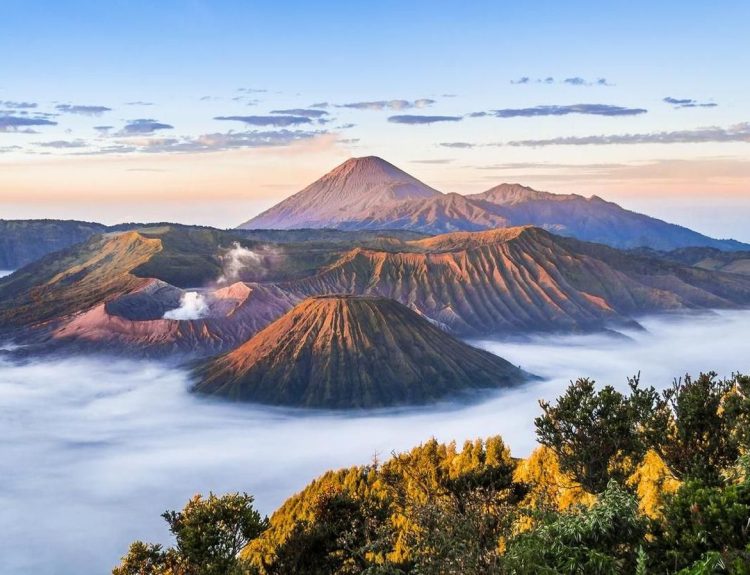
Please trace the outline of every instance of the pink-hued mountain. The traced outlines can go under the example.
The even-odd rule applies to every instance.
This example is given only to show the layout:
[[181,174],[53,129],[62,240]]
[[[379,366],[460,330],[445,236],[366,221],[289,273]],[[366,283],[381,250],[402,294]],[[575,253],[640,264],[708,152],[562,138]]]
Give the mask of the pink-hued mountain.
[[557,194],[540,191],[518,184],[501,184],[481,193],[463,196],[455,193],[444,194],[428,186],[378,157],[352,158],[308,187],[240,226],[244,229],[334,228],[348,230],[407,230],[431,234],[439,234],[457,231],[479,231],[505,227],[532,225],[546,229],[557,234],[627,249],[645,247],[664,251],[696,246],[730,250],[749,249],[747,245],[736,241],[710,238],[687,228],[632,211],[596,196],[586,197],[576,194]]
[[358,214],[374,207],[413,199],[439,196],[442,194],[379,157],[370,156],[349,159],[304,189],[240,226],[241,229],[283,229],[332,227],[337,223],[350,219],[352,214]]

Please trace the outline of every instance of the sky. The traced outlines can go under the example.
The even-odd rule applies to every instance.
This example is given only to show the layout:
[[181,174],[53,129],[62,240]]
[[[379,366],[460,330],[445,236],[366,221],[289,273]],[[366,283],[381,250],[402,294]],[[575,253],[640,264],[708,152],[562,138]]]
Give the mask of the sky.
[[674,1],[466,2],[265,2],[224,0],[96,1],[3,0],[0,75],[0,218],[55,217],[114,222],[167,220],[231,227],[306,186],[349,156],[379,155],[443,192],[477,193],[502,182],[517,182],[553,192],[596,194],[635,209],[718,236],[750,240],[750,56],[750,2],[728,0],[719,4]]

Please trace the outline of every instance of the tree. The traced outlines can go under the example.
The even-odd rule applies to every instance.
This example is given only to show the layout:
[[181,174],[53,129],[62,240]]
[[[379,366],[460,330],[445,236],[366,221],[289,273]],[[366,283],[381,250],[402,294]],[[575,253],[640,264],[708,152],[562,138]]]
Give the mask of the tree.
[[[706,484],[696,480],[687,481],[675,494],[668,496],[662,519],[654,524],[653,531],[655,536],[649,553],[654,559],[655,572],[673,572],[693,566],[697,569],[702,564],[717,558],[727,567],[725,572],[736,573],[750,573],[750,538],[750,480],[746,479],[739,483],[723,486]],[[741,565],[747,566],[745,571],[739,570]],[[738,569],[729,569],[734,564]]]
[[596,502],[590,507],[581,506],[566,512],[550,514],[531,530],[510,539],[503,561],[503,572],[514,575],[549,574],[603,575],[636,572],[644,561],[642,549],[646,543],[645,539],[647,524],[644,518],[639,515],[637,499],[612,480]]
[[167,511],[163,515],[176,539],[176,552],[190,566],[191,572],[200,575],[226,575],[237,567],[237,554],[252,540],[259,536],[267,526],[267,522],[253,507],[253,497],[245,493],[231,493],[219,498],[211,492],[206,500],[200,495],[194,496],[180,512]]
[[253,498],[245,493],[232,493],[219,497],[210,492],[208,499],[196,494],[181,511],[166,511],[163,516],[176,540],[176,546],[165,550],[161,546],[137,541],[132,544],[127,555],[123,557],[119,566],[113,569],[113,575],[229,575],[240,572],[241,566],[237,556],[250,540],[258,537],[267,528],[267,522],[253,507]]
[[393,459],[384,478],[390,489],[394,510],[405,526],[403,541],[414,572],[423,575],[484,575],[498,572],[502,556],[502,543],[511,533],[517,505],[526,494],[525,487],[513,480],[515,465],[508,449],[499,437],[491,437],[485,442],[466,442],[460,453],[448,458],[450,463],[444,465],[418,457],[426,453],[433,456],[436,452],[429,449],[416,457],[400,456]]
[[696,380],[687,375],[682,379],[675,381],[672,387],[665,391],[647,431],[649,445],[659,454],[678,479],[684,480],[695,479],[707,484],[719,484],[722,480],[722,473],[736,463],[743,447],[748,447],[748,424],[750,420],[750,401],[747,393],[750,387],[750,377],[737,375],[727,380],[718,379],[715,373],[701,373]]
[[540,404],[544,413],[535,419],[538,441],[553,450],[563,471],[571,474],[584,489],[592,493],[598,493],[604,490],[608,484],[613,479],[623,484],[647,449],[640,432],[641,421],[650,417],[658,396],[653,388],[643,389],[639,388],[639,378],[629,379],[630,396],[626,396],[607,385],[597,392],[594,380],[582,378],[571,384],[564,395],[558,398],[555,406],[542,400]]
[[119,566],[113,569],[113,575],[159,575],[166,574],[167,570],[168,559],[166,551],[158,544],[150,544],[140,541],[136,541],[131,544],[127,555],[123,557]]
[[276,549],[274,559],[263,568],[270,575],[284,575],[293,573],[299,575],[356,575],[366,573],[372,575],[398,574],[403,572],[385,558],[386,554],[392,547],[394,536],[387,503],[373,498],[359,498],[342,491],[331,490],[318,497],[314,507],[313,519],[297,521],[288,537]]

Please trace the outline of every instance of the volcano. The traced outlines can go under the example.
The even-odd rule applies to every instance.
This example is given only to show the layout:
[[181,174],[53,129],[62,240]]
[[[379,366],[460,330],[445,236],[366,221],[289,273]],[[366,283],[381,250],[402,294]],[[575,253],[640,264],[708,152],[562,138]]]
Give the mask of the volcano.
[[510,387],[527,379],[528,375],[502,358],[470,346],[452,337],[409,308],[393,300],[380,297],[335,296],[314,297],[307,299],[233,351],[201,364],[194,371],[197,381],[194,391],[235,400],[287,406],[338,409],[369,408],[430,403],[442,398],[471,390]]
[[335,223],[349,220],[355,214],[366,211],[371,208],[407,200],[440,196],[440,192],[430,187],[381,158],[370,156],[349,159],[304,189],[240,226],[241,229],[284,229],[332,227]]

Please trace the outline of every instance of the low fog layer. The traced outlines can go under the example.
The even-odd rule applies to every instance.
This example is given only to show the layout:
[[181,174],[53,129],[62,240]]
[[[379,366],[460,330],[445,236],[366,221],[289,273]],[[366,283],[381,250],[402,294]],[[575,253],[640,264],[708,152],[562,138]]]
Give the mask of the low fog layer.
[[735,370],[750,370],[746,333],[750,312],[724,313],[642,320],[648,331],[628,333],[629,338],[605,336],[544,336],[525,342],[482,342],[478,344],[547,379],[513,391],[494,394],[481,404],[361,415],[313,414],[215,402],[187,394],[185,373],[156,363],[86,359],[35,361],[26,365],[11,365],[0,356],[0,529],[0,571],[3,575],[50,574],[100,575],[108,572],[134,538],[166,542],[168,534],[159,515],[163,510],[180,508],[195,492],[245,490],[255,495],[258,507],[266,514],[325,469],[368,462],[376,452],[382,460],[393,450],[405,450],[433,436],[444,442],[501,433],[518,456],[526,455],[534,446],[533,417],[538,414],[537,399],[556,397],[572,378],[585,375],[625,388],[627,376],[641,371],[644,383],[664,386],[686,371],[714,370],[726,375]]

